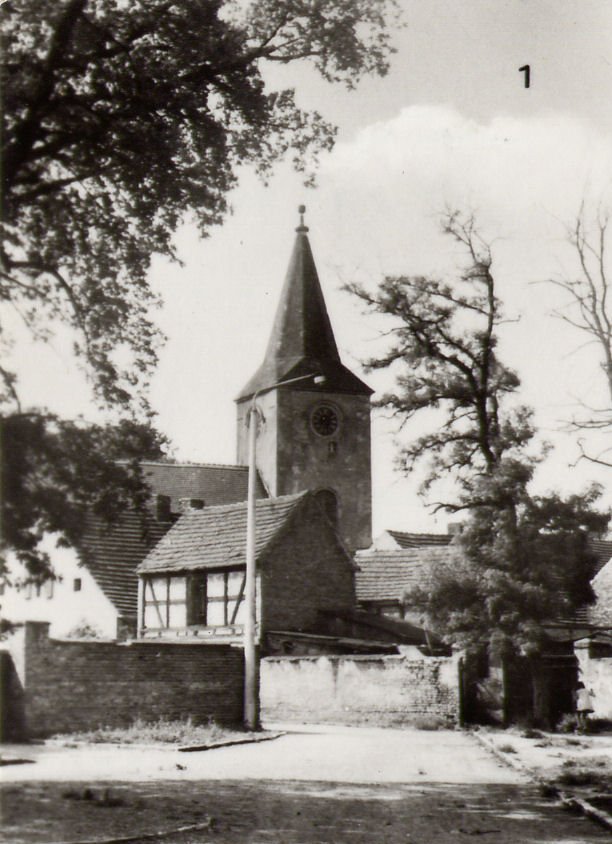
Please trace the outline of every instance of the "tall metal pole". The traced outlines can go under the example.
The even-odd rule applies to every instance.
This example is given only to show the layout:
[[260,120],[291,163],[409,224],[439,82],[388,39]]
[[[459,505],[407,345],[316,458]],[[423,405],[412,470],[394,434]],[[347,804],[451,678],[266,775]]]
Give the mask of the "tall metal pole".
[[256,407],[256,394],[248,411],[248,421],[249,427],[247,521],[245,590],[246,614],[244,628],[244,723],[248,730],[255,730],[258,726],[258,702],[256,644],[255,638],[256,622],[256,566],[255,543],[256,517],[255,513],[256,503],[256,445],[259,411]]

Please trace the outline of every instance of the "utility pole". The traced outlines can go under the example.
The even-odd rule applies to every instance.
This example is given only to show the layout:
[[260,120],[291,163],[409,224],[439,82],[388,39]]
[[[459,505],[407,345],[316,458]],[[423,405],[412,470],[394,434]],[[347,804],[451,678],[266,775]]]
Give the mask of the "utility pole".
[[256,631],[256,490],[257,475],[256,454],[258,425],[264,419],[257,405],[257,399],[260,393],[300,381],[312,379],[317,386],[325,382],[325,375],[308,374],[276,383],[259,391],[254,394],[247,415],[247,422],[249,427],[248,450],[248,481],[245,592],[246,613],[244,627],[244,704],[243,713],[244,723],[247,729],[256,730],[259,725],[258,669]]

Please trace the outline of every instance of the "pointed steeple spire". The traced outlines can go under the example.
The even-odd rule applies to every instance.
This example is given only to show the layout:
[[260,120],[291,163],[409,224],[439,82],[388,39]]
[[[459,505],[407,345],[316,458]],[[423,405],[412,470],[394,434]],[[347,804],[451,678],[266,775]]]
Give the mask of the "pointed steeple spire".
[[[280,381],[306,374],[321,374],[327,376],[323,390],[356,394],[371,394],[372,390],[346,368],[341,362],[333,331],[326,307],[308,237],[308,228],[304,223],[305,206],[300,205],[300,223],[296,230],[296,238],[263,364],[238,396],[238,400],[251,396],[255,392],[270,388]],[[313,388],[305,382],[301,389]]]

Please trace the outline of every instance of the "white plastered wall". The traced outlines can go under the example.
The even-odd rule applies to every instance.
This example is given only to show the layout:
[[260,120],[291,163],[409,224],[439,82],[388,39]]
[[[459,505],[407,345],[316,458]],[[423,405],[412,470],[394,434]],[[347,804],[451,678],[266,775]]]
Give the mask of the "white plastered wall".
[[[38,589],[33,585],[29,587],[16,586],[26,575],[22,567],[14,558],[9,561],[10,582],[0,599],[0,617],[12,622],[45,621],[50,622],[50,636],[63,638],[85,624],[94,629],[101,638],[116,638],[118,613],[115,607],[104,594],[89,571],[79,564],[77,553],[72,549],[57,548],[53,537],[46,537],[43,544],[50,556],[57,579],[51,584],[48,580]],[[80,589],[75,591],[75,583],[80,579]]]

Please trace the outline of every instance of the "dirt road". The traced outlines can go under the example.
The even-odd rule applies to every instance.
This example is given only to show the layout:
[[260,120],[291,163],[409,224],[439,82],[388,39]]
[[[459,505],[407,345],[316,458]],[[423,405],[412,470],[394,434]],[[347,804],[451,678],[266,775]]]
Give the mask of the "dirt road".
[[425,782],[506,784],[523,782],[522,776],[502,765],[466,732],[337,727],[304,728],[268,742],[230,747],[212,751],[184,754],[172,749],[121,748],[98,745],[76,748],[41,746],[15,747],[11,753],[35,760],[35,764],[5,768],[2,777],[14,781],[50,780],[147,781],[163,779],[194,780],[294,780],[357,783],[390,783]]
[[[448,844],[476,838],[490,844],[579,844],[609,840],[609,833],[583,818],[563,812],[520,775],[500,765],[469,734],[338,728],[291,734],[274,741],[191,754],[172,751],[102,749],[35,749],[36,764],[3,767],[3,833],[11,844],[99,841],[128,835],[145,844],[144,833],[167,831],[160,844],[305,844],[373,842],[377,844]],[[173,828],[198,823],[200,830],[173,835]]]

